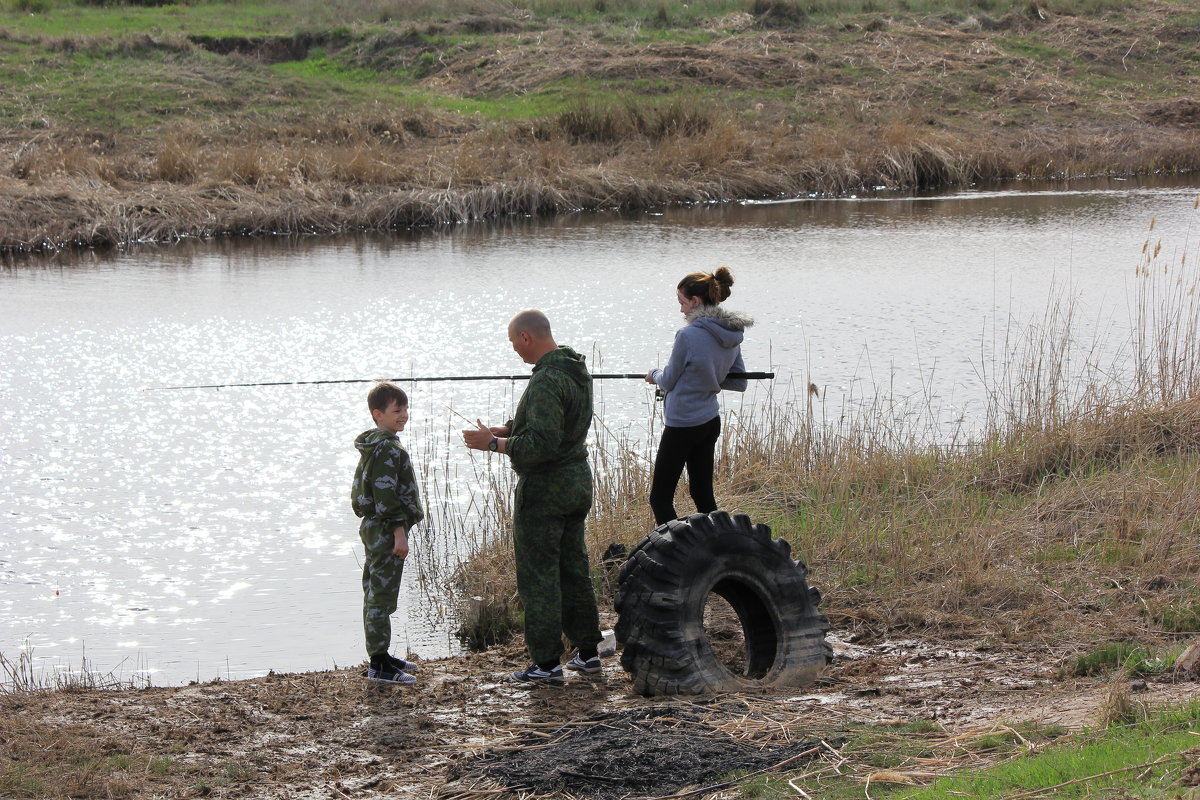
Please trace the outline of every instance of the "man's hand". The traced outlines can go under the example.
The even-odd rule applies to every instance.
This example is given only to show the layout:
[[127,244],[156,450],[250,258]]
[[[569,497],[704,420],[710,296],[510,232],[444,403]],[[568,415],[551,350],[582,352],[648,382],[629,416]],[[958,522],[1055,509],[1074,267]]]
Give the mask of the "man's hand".
[[646,374],[645,378],[645,382],[651,384],[655,384],[653,377],[653,370]]
[[477,420],[477,428],[462,430],[463,439],[468,448],[485,451],[489,449],[489,445],[493,438],[497,438],[502,435],[507,435],[508,430],[505,426],[489,427],[484,425],[481,421]]
[[397,526],[394,530],[394,541],[393,554],[398,558],[402,560],[406,558],[409,552],[409,547],[406,529],[404,526]]

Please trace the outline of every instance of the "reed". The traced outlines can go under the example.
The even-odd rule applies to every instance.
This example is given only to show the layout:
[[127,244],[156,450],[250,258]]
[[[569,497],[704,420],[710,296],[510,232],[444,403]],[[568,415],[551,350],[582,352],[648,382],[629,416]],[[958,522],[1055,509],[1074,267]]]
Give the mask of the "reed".
[[133,677],[127,678],[121,677],[115,670],[106,673],[93,669],[85,654],[76,670],[68,664],[66,668],[47,672],[35,667],[32,649],[27,647],[20,650],[15,660],[0,653],[0,694],[26,694],[39,691],[88,691],[96,689],[117,689],[146,688],[150,686],[150,679]]

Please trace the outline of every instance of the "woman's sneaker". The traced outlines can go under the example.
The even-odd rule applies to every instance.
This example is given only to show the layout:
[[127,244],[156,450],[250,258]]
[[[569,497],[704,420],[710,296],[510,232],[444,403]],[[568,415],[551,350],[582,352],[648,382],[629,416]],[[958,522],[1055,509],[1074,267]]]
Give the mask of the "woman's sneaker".
[[577,652],[565,665],[566,668],[575,671],[588,674],[595,674],[601,672],[602,668],[602,663],[598,656],[596,656],[583,660]]
[[550,670],[541,669],[536,663],[531,665],[522,671],[513,673],[512,677],[514,681],[523,682],[562,681],[564,677],[563,669],[561,665],[557,665]]
[[367,681],[399,685],[410,685],[416,682],[416,678],[401,670],[396,669],[388,662],[369,665],[366,675]]

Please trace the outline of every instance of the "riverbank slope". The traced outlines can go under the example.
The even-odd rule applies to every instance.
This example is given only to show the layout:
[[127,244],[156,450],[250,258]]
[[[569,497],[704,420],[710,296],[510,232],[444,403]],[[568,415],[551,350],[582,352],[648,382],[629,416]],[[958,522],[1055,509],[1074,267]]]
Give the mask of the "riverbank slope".
[[0,251],[15,251],[227,234],[297,234],[441,224],[508,215],[872,190],[942,188],[982,181],[1193,170],[1200,167],[1200,11],[1176,0],[941,3],[764,0],[696,3],[674,8],[632,0],[595,6],[552,2],[531,9],[462,0],[439,5],[348,2],[335,13],[317,4],[204,2],[182,6],[83,6],[58,0],[10,0],[0,30]]

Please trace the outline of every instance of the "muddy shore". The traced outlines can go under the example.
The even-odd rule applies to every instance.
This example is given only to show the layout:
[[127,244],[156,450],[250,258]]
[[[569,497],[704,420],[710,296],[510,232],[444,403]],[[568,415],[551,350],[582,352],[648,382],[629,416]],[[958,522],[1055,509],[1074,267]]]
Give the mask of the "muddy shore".
[[[19,759],[23,742],[71,753],[125,754],[124,758],[78,774],[70,787],[72,797],[203,797],[310,798],[440,797],[470,799],[569,794],[578,798],[665,797],[707,787],[717,793],[728,777],[762,770],[781,781],[835,766],[864,780],[880,769],[842,756],[838,748],[854,725],[902,726],[921,719],[930,725],[933,758],[917,759],[891,769],[918,784],[971,765],[969,741],[1029,723],[1060,727],[1063,733],[1099,724],[1115,690],[1130,690],[1134,702],[1149,706],[1180,703],[1200,695],[1200,683],[1167,677],[1117,686],[1107,678],[1059,678],[1054,653],[993,648],[974,643],[912,639],[871,644],[834,643],[838,658],[817,686],[794,692],[690,698],[638,698],[613,658],[598,678],[573,677],[561,686],[529,688],[504,679],[524,663],[517,647],[423,663],[414,688],[391,688],[365,682],[358,669],[278,675],[240,681],[216,681],[172,688],[38,692],[0,696],[0,745]],[[721,796],[737,796],[734,785]]]

